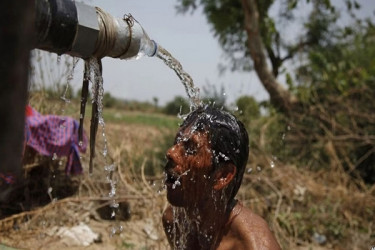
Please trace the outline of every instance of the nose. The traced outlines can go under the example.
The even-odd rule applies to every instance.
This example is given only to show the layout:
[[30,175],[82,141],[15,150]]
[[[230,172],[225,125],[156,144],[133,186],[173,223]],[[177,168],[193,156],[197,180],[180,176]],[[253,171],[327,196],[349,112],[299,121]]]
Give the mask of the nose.
[[168,149],[166,153],[166,156],[167,160],[173,160],[173,155],[175,154],[176,148],[175,150],[175,145],[174,145]]
[[181,157],[179,153],[180,150],[178,149],[180,148],[178,144],[176,144],[174,145],[168,149],[166,153],[166,157],[168,161],[172,161],[176,163],[178,163]]

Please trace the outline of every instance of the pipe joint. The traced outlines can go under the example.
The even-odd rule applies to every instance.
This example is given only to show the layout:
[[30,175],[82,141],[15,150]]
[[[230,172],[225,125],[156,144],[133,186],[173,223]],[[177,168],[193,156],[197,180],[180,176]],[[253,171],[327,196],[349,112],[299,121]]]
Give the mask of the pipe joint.
[[97,41],[99,34],[99,26],[95,8],[90,6],[85,5],[79,2],[76,2],[77,14],[78,22],[76,35],[72,45],[72,48],[70,53],[71,55],[80,57],[84,59],[91,57],[94,53],[96,46]]
[[141,26],[130,14],[120,18],[116,18],[97,7],[89,6],[85,4],[68,0],[36,0],[36,29],[37,43],[35,47],[41,49],[60,54],[67,54],[85,59],[92,57],[101,58],[108,56],[122,59],[139,58],[144,55],[153,56],[157,53],[157,46],[155,42],[151,40]]

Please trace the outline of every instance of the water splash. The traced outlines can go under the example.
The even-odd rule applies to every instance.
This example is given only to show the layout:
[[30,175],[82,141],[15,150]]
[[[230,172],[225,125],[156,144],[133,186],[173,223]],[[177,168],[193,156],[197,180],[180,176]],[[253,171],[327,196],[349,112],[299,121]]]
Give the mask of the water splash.
[[175,71],[175,72],[181,81],[185,88],[185,90],[187,94],[190,101],[191,107],[192,110],[202,105],[202,101],[200,100],[199,93],[199,88],[194,87],[194,83],[193,80],[189,74],[183,70],[183,68],[179,61],[174,58],[169,52],[159,45],[158,46],[157,57],[161,59],[165,64]]
[[[185,208],[174,207],[172,208],[173,214],[173,219],[174,217],[173,225],[172,229],[170,233],[174,236],[173,241],[173,245],[174,245],[173,249],[180,250],[185,249],[187,244],[188,236],[188,235],[192,228],[192,221],[187,214]],[[178,234],[179,238],[177,240],[177,236]]]
[[175,189],[176,187],[181,185],[180,178],[181,180],[181,177],[188,174],[189,171],[190,173],[190,169],[184,172],[180,175],[178,177],[175,181],[172,186],[172,189]]

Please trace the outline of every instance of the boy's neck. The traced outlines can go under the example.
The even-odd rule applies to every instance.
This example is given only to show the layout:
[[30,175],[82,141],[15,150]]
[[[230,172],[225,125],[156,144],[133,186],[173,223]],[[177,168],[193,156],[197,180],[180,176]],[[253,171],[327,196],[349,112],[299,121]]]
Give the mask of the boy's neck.
[[185,210],[188,217],[187,219],[191,221],[191,225],[195,228],[193,230],[195,235],[193,238],[198,241],[201,249],[215,249],[219,243],[224,232],[226,231],[230,221],[231,216],[231,212],[236,205],[238,200],[232,199],[229,203],[225,204],[221,199],[218,199],[219,202],[212,203],[207,201],[203,206],[196,206],[193,208],[186,208]]

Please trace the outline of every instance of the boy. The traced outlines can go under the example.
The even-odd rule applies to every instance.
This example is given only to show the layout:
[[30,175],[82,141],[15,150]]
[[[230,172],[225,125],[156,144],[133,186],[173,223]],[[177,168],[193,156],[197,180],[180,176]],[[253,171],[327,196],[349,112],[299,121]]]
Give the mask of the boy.
[[244,207],[234,198],[241,184],[249,153],[249,139],[244,125],[232,115],[228,113],[209,106],[203,106],[190,113],[181,126],[176,136],[174,145],[168,150],[166,155],[168,161],[165,168],[166,178],[165,183],[167,190],[167,197],[170,205],[163,214],[163,226],[172,249],[280,249],[266,222],[260,217],[247,208]]

